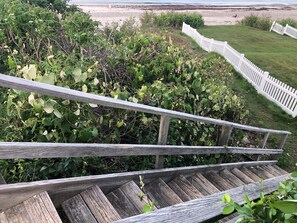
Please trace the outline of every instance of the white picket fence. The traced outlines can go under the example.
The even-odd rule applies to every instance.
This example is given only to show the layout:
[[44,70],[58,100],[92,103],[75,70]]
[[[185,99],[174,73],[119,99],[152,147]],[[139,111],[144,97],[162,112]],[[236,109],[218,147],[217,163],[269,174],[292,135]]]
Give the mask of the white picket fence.
[[184,23],[182,28],[182,32],[186,34],[195,40],[202,48],[208,52],[216,52],[224,57],[234,68],[237,71],[255,87],[258,92],[263,95],[267,98],[272,101],[293,117],[297,117],[297,90],[278,80],[270,76],[268,72],[264,71],[258,67],[250,61],[242,54],[238,52],[230,46],[227,42],[217,41],[213,39],[207,38],[202,35],[195,29],[188,25]]
[[275,21],[274,21],[270,29],[270,32],[273,31],[279,34],[284,35],[284,34],[296,39],[297,39],[297,29],[296,29],[293,27],[287,24],[285,27]]

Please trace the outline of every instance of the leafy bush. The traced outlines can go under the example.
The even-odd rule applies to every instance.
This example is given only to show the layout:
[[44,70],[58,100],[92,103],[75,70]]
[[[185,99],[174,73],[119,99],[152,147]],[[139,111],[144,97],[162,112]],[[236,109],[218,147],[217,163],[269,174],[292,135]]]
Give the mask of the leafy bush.
[[272,22],[270,18],[268,17],[259,17],[255,15],[252,15],[244,17],[244,19],[240,21],[241,26],[242,25],[251,27],[267,31],[269,31],[272,24]]
[[[165,38],[157,35],[140,33],[129,24],[120,28],[100,33],[97,28],[98,23],[92,21],[89,16],[81,12],[66,12],[60,20],[56,13],[18,1],[1,0],[0,5],[0,66],[2,73],[91,93],[149,105],[238,122],[243,122],[246,113],[242,101],[224,84],[231,72],[231,67],[215,54],[203,59],[194,58]],[[0,141],[12,141],[94,143],[156,143],[159,125],[159,117],[145,114],[113,109],[52,98],[32,93],[27,93],[10,89],[1,89],[0,108]],[[85,158],[14,160],[0,161],[0,166],[6,179],[11,182],[104,173],[108,171],[131,170],[153,168],[153,157],[126,157],[124,158]],[[213,126],[198,123],[181,121],[173,119],[170,125],[169,144],[215,145],[217,133]],[[215,162],[215,159],[186,156],[184,157],[169,157],[166,161],[166,166]]]
[[68,6],[67,3],[70,0],[21,0],[24,2],[31,4],[35,6],[37,6],[48,9],[49,10],[55,11],[59,13],[63,13],[67,11],[77,11],[78,9],[77,7],[72,5],[73,6]]
[[199,28],[203,26],[204,26],[204,21],[201,15],[197,13],[185,13],[169,12],[167,13],[162,13],[158,15],[154,13],[145,13],[141,19],[142,24],[145,26],[151,26],[156,25],[162,27],[169,27],[181,29],[183,22],[187,23],[187,24],[192,26],[194,28]]
[[284,26],[288,25],[287,24],[295,28],[297,28],[297,20],[290,18],[286,18],[284,19],[278,20],[278,24],[279,23]]
[[[279,222],[292,223],[297,221],[297,181],[293,179],[289,179],[281,183],[279,188],[274,193],[265,196],[261,193],[260,199],[256,202],[250,201],[248,197],[244,194],[244,198],[246,202],[242,207],[236,202],[227,194],[222,197],[223,203],[227,204],[223,210],[223,214],[231,214],[235,210],[242,216],[236,221],[237,223],[260,222],[271,223],[275,222]],[[297,176],[297,174],[293,172],[292,176]]]

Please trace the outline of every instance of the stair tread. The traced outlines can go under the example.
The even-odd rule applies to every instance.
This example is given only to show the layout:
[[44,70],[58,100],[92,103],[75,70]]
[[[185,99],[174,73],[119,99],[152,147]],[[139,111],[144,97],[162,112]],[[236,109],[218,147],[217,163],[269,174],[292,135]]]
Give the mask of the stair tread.
[[117,191],[111,192],[107,195],[107,197],[120,216],[121,218],[125,218],[136,215],[140,214],[141,212],[137,210],[133,204],[131,202],[119,188]]
[[243,182],[246,184],[252,183],[255,181],[252,179],[244,173],[238,169],[236,168],[234,168],[230,171]]
[[221,171],[220,170],[219,175],[223,178],[234,187],[236,187],[244,185],[245,183],[238,178],[238,177],[228,170],[225,169]]
[[258,167],[252,167],[254,168],[250,168],[250,169],[253,173],[257,175],[262,179],[264,179],[273,178],[274,176],[263,169],[264,168]]
[[245,167],[241,168],[240,170],[249,177],[255,182],[257,182],[261,180],[261,177],[260,177],[253,172],[252,172],[250,167],[249,169]]
[[122,219],[121,218],[117,212],[113,207],[106,197],[102,191],[98,186],[94,186],[80,193],[83,199],[98,222],[110,222],[118,220]]
[[270,173],[275,176],[279,176],[283,175],[283,173],[277,169],[270,165],[266,165],[268,166],[263,166],[264,169]]
[[233,186],[215,172],[214,171],[210,171],[210,172],[204,174],[205,177],[215,186],[222,191],[226,190],[234,188],[233,187]]
[[284,175],[289,173],[278,166],[276,165],[271,166],[276,169],[281,173]]
[[178,196],[162,179],[159,178],[155,180],[144,186],[145,191],[149,196],[152,200],[153,199],[157,208],[161,208],[184,202]]
[[50,198],[46,192],[41,192],[43,193],[38,194],[13,207],[8,209],[0,214],[0,222],[6,222],[11,223],[9,222],[19,223],[17,222],[24,223],[38,222],[43,223],[62,223],[62,222]]
[[190,183],[194,185],[198,191],[202,193],[205,196],[220,192],[221,191],[217,188],[209,181],[200,173],[196,173],[189,179]]
[[80,194],[79,194],[62,203],[62,207],[67,216],[70,221],[71,222],[76,223],[74,222],[85,223],[97,223],[96,219],[94,217],[86,204]]

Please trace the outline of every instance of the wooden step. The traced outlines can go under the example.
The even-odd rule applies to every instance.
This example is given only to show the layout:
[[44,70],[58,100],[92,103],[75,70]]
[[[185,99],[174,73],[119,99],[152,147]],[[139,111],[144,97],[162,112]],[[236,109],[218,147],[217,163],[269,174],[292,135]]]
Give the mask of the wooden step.
[[216,173],[217,172],[211,171],[209,172],[204,174],[205,177],[216,187],[222,191],[227,190],[233,188],[233,186],[223,178]]
[[252,168],[248,168],[244,167],[239,170],[241,171],[249,177],[255,182],[259,182],[261,180],[261,176],[260,178],[259,176],[255,174],[250,170]]
[[273,178],[274,176],[263,169],[262,167],[257,166],[249,169],[253,172],[253,173],[257,175],[262,179],[266,179]]
[[283,175],[288,174],[288,172],[282,169],[276,165],[271,166],[276,169]]
[[0,214],[0,222],[3,223],[58,223],[62,223],[62,222],[47,192],[43,192],[38,194],[15,206],[6,210]]
[[121,219],[120,215],[117,212],[110,203],[104,194],[98,186],[93,186],[70,199],[62,203],[62,207],[70,221],[73,223],[86,222],[110,222],[115,221]]
[[235,168],[234,167],[231,171],[233,174],[243,182],[246,184],[253,183],[254,181],[249,177],[241,171],[239,169]]
[[183,175],[180,175],[168,183],[168,185],[184,202],[187,201],[194,199],[199,198],[203,196],[203,194],[198,191]]
[[142,213],[144,205],[151,201],[146,198],[143,199],[139,196],[141,196],[142,192],[139,187],[138,187],[134,181],[130,181],[114,191],[108,194],[107,197],[113,206],[117,211],[122,218],[124,218]]
[[266,166],[262,166],[264,169],[268,171],[275,176],[280,176],[286,174],[288,173],[284,171],[280,171],[280,170],[275,168],[274,166],[268,165]]
[[151,199],[155,201],[155,204],[157,208],[161,208],[177,204],[183,202],[179,196],[161,179],[159,178],[155,180],[144,186],[145,191],[149,196]]
[[216,187],[209,181],[200,173],[195,173],[197,174],[191,175],[193,176],[189,178],[189,182],[194,186],[195,186],[197,190],[203,194],[205,196],[220,192],[220,190]]
[[219,175],[224,179],[230,184],[234,187],[236,187],[241,186],[246,184],[243,182],[236,176],[228,170],[225,169],[221,171],[220,170]]

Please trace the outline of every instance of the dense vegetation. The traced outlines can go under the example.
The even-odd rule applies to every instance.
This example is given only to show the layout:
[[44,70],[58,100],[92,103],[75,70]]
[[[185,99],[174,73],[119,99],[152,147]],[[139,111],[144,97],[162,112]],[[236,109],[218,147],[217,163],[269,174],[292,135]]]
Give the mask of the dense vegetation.
[[[190,55],[183,49],[174,45],[170,39],[154,34],[141,32],[136,29],[132,21],[128,21],[121,27],[107,27],[103,30],[98,30],[98,23],[91,20],[89,16],[76,9],[68,10],[66,6],[59,8],[49,8],[47,4],[41,5],[29,0],[31,4],[18,0],[11,1],[3,0],[0,4],[0,72],[28,79],[134,102],[238,122],[244,122],[246,114],[243,103],[225,84],[230,76],[231,68],[223,59],[215,55],[198,59]],[[42,96],[37,94],[1,88],[0,109],[0,141],[66,142],[132,143],[156,143],[159,124],[159,117],[113,109]],[[152,168],[154,158],[128,157],[130,158],[84,158],[16,160],[0,161],[1,172],[9,182],[22,181],[103,173],[108,172]],[[203,145],[215,145],[218,132],[214,127],[197,123],[172,120],[169,132],[168,144]],[[216,157],[204,156],[179,156],[166,158],[166,166],[216,162]]]

